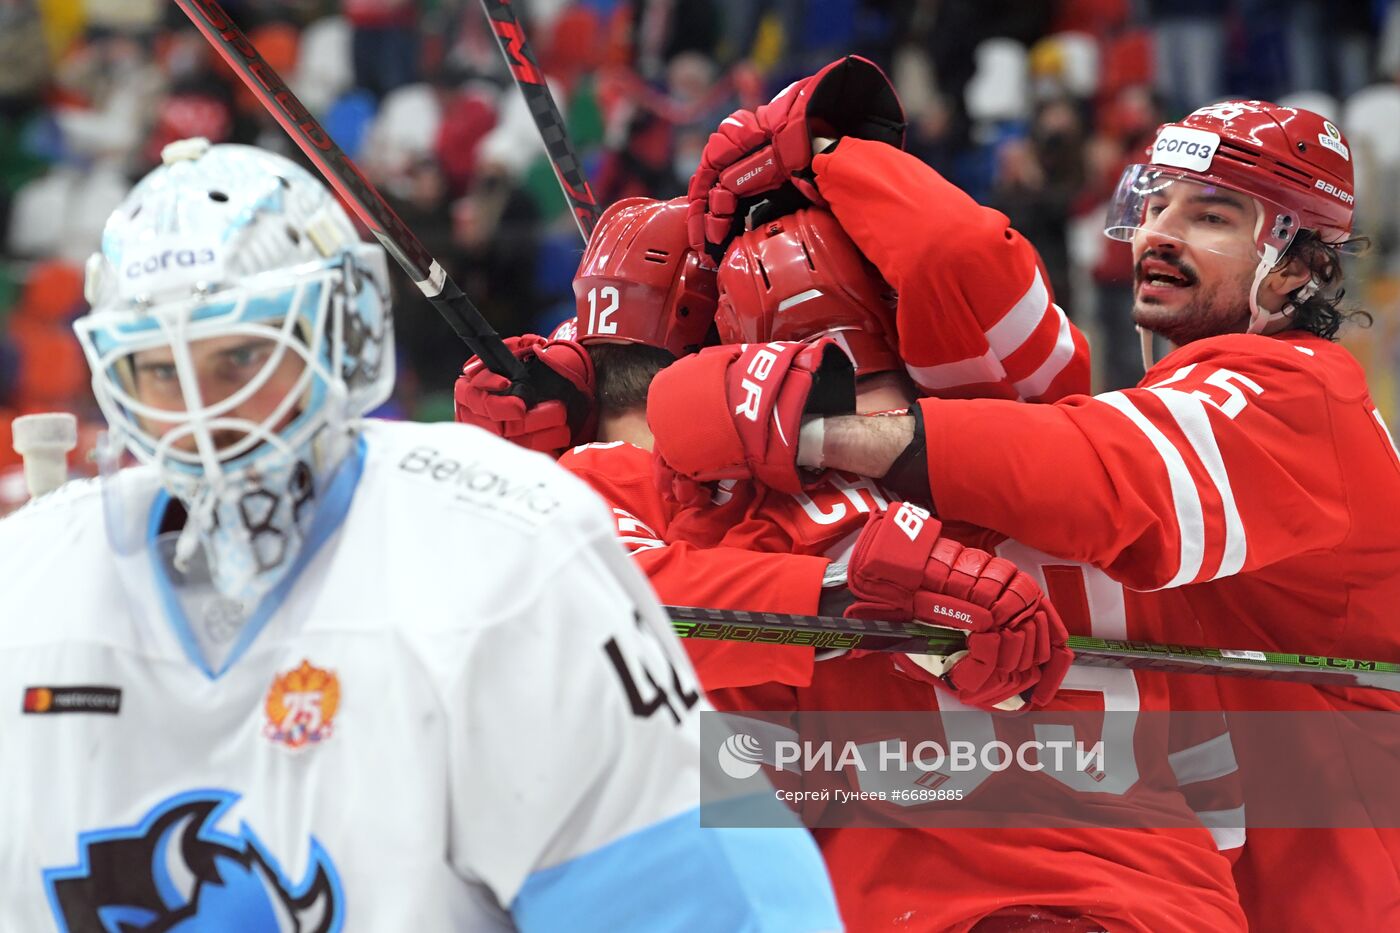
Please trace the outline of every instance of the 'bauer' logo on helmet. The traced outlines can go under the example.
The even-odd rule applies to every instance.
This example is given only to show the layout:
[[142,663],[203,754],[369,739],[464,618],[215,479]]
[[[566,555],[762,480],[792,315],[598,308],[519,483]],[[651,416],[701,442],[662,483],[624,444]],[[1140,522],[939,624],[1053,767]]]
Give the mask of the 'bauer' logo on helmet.
[[1343,203],[1349,205],[1354,205],[1355,199],[1353,195],[1340,189],[1326,180],[1320,178],[1315,181],[1315,188],[1333,196]]

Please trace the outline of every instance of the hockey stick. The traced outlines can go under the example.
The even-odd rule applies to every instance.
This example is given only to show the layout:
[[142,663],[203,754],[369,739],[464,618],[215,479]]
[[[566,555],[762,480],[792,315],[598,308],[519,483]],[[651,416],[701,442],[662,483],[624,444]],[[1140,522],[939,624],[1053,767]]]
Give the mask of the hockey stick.
[[530,48],[510,0],[481,0],[481,4],[514,80],[525,100],[543,141],[549,160],[586,245],[599,218],[599,209],[567,134],[566,126]]
[[[1075,652],[1075,664],[1096,667],[1263,678],[1334,686],[1363,687],[1400,692],[1400,664],[1300,654],[1223,649],[1071,636],[1067,644]],[[684,638],[835,649],[913,653],[947,656],[965,648],[965,634],[959,630],[910,622],[891,622],[832,617],[671,606],[664,607],[678,636]]]
[[385,250],[394,258],[462,340],[490,370],[511,380],[511,392],[532,405],[537,388],[529,381],[525,367],[506,348],[493,328],[365,177],[285,84],[216,0],[174,0],[182,10],[378,240]]

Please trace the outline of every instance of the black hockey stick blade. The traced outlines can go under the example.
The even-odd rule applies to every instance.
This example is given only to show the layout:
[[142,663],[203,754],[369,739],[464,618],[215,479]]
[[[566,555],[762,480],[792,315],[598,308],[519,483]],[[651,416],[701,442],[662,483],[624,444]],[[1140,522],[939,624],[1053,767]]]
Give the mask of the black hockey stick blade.
[[463,341],[494,372],[511,380],[513,392],[531,404],[535,395],[522,364],[505,347],[497,333],[355,165],[304,106],[216,0],[174,0],[179,7],[287,133],[386,250],[404,270]]
[[[1400,664],[1386,662],[1289,653],[1225,649],[1072,636],[1067,641],[1075,656],[1075,664],[1096,667],[1262,678],[1340,687],[1361,687],[1400,692]],[[689,607],[665,606],[677,635],[682,638],[812,647],[819,649],[852,649],[947,656],[966,647],[963,631],[911,622],[897,622]]]
[[524,32],[510,0],[481,0],[481,4],[514,80],[521,92],[543,140],[548,157],[583,240],[587,243],[598,220],[600,211],[568,136],[566,126],[526,39]]

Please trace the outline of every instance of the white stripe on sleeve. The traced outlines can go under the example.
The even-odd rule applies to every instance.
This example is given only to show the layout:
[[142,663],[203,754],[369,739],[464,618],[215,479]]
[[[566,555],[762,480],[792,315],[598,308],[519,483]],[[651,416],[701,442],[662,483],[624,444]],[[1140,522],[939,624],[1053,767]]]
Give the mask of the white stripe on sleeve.
[[1247,552],[1247,539],[1231,486],[1229,475],[1218,447],[1203,400],[1196,396],[1169,388],[1150,390],[1161,399],[1175,420],[1205,469],[1221,500],[1225,527],[1224,549],[1218,570],[1210,579],[1216,579],[1237,574],[1245,563]]
[[999,360],[1004,360],[1021,347],[1045,318],[1047,308],[1050,304],[1050,296],[1038,268],[1034,270],[1034,278],[1028,290],[997,323],[987,330],[986,335],[991,350]]
[[1390,441],[1392,451],[1396,453],[1397,457],[1400,457],[1400,448],[1396,448],[1394,438],[1380,412],[1378,408],[1372,408],[1371,412],[1374,418],[1384,433],[1385,437]]
[[634,554],[643,550],[666,547],[665,542],[652,538],[633,536],[619,536],[618,540],[629,554]]
[[986,383],[999,383],[1006,379],[1006,372],[992,351],[988,350],[983,356],[924,367],[905,365],[908,373],[920,387],[930,391]]
[[1049,356],[1030,376],[1013,384],[1023,400],[1032,398],[1042,395],[1053,381],[1074,358],[1075,350],[1070,323],[1062,309],[1052,303],[1051,307],[1058,317],[1059,325],[1055,346]]
[[1181,586],[1195,579],[1202,565],[1204,548],[1204,522],[1201,502],[1188,468],[1180,453],[1162,433],[1122,392],[1116,391],[1096,396],[1096,399],[1120,411],[1145,435],[1156,451],[1167,471],[1180,543],[1178,571],[1161,589]]

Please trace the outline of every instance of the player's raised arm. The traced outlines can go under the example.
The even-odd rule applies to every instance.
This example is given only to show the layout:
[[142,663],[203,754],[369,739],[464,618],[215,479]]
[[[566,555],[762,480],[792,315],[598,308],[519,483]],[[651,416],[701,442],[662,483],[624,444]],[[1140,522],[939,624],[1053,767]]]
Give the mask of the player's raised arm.
[[[1347,381],[1335,362],[1299,351],[1325,346],[1322,341],[1266,341],[1242,335],[1181,351],[1172,364],[1149,372],[1145,386],[1036,410],[1006,404],[921,402],[932,496],[941,513],[991,526],[1042,549],[1095,563],[1134,587],[1153,589],[1224,578],[1339,544],[1349,531],[1347,483],[1331,450],[1323,457],[1280,426],[1337,424],[1344,436],[1355,433],[1319,383]],[[1385,454],[1380,436],[1362,437],[1379,457]]]
[[[706,708],[692,670],[651,592],[600,516],[589,540],[559,559],[515,612],[483,634],[450,701],[467,711],[454,744],[453,862],[461,873],[481,878],[524,930],[720,929],[825,930],[840,928],[833,897],[816,847],[804,829],[726,829],[701,827],[699,713]],[[475,757],[471,758],[461,751],[469,740]],[[509,688],[511,703],[498,702]]]
[[[788,185],[817,205],[829,208],[856,246],[898,293],[898,351],[922,392],[947,397],[993,397],[1046,402],[1089,389],[1088,343],[1054,301],[1036,252],[999,211],[982,206],[916,158],[903,152],[903,111],[892,83],[875,64],[858,56],[848,56],[793,84],[755,112],[737,111],[710,136],[689,190],[692,245],[718,259],[741,233],[747,209],[762,197],[786,198],[781,188]],[[732,249],[722,266],[733,266]]]
[[998,397],[1029,401],[1050,401],[1089,390],[1089,353],[1087,341],[1055,302],[1035,250],[1002,213],[979,204],[916,157],[880,141],[846,137],[813,159],[816,184],[850,238],[899,293],[897,328],[900,351],[909,373],[924,393],[944,397]]

